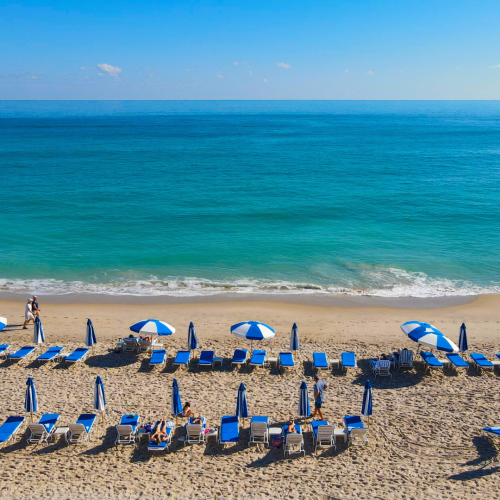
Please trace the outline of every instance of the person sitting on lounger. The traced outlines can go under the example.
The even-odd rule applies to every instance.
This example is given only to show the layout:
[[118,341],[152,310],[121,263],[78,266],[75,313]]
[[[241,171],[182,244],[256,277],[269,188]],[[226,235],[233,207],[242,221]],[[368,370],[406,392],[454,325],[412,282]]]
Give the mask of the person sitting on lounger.
[[153,343],[156,339],[158,337],[154,336],[140,336],[139,339],[139,341],[145,341]]
[[288,428],[287,432],[290,433],[294,433],[298,432],[296,430],[295,423],[293,417],[290,417],[288,424]]
[[193,416],[193,411],[191,408],[190,402],[186,402],[181,413],[181,416],[186,417],[188,417]]
[[161,420],[157,427],[156,431],[154,433],[151,437],[151,441],[155,442],[156,444],[160,444],[161,442],[165,442],[169,441],[170,437],[171,436],[167,435],[166,428],[167,430],[167,425],[165,420]]
[[200,414],[199,416],[193,418],[191,423],[193,424],[197,424],[202,425],[203,423],[203,418]]

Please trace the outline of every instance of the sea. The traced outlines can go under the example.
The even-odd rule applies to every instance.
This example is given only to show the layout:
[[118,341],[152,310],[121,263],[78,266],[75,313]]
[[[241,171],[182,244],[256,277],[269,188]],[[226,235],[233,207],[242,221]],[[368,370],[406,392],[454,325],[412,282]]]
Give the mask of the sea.
[[0,291],[44,294],[91,293],[95,294],[195,296],[232,293],[364,295],[386,297],[436,297],[500,293],[500,101],[0,101]]

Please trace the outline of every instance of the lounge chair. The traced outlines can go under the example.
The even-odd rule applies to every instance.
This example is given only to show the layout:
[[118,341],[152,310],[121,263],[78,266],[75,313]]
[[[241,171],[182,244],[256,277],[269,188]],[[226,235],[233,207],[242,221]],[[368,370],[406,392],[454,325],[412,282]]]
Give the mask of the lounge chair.
[[266,360],[266,351],[264,350],[254,350],[252,353],[251,360],[250,358],[249,364],[250,366],[259,367],[264,367]]
[[374,376],[387,377],[392,377],[392,375],[390,371],[391,364],[391,360],[380,360],[372,359],[371,361],[372,367],[372,371]]
[[281,352],[283,353],[279,353],[279,359],[278,357],[279,367],[280,371],[291,368],[295,368],[295,362],[293,358],[293,356],[291,352]]
[[239,443],[239,420],[237,416],[222,416],[221,421],[218,438],[219,444],[223,445],[231,443]]
[[472,362],[473,366],[480,372],[484,370],[489,370],[493,371],[494,367],[494,365],[488,360],[486,358],[483,354],[477,353],[470,353],[470,355]]
[[328,421],[311,421],[311,425],[313,433],[313,444],[316,452],[318,447],[332,447],[336,449],[334,430],[335,430],[334,426],[329,424]]
[[28,359],[31,355],[33,352],[37,350],[38,346],[24,346],[16,352],[9,355],[7,359],[11,362],[19,362],[24,359]]
[[314,353],[313,354],[313,368],[315,371],[324,370],[328,370],[329,368],[329,364],[327,358],[326,353],[320,353],[316,352]]
[[406,349],[401,349],[399,353],[395,353],[393,354],[397,356],[398,364],[398,369],[409,369],[413,368],[413,363],[414,355],[413,351]]
[[496,426],[494,427],[489,427],[483,428],[483,431],[489,433],[487,434],[492,435],[495,437],[500,437],[500,427]]
[[149,352],[153,350],[158,344],[158,342],[156,338],[152,341],[142,340],[137,340],[137,351],[138,353]]
[[343,352],[341,355],[341,362],[342,370],[346,372],[351,368],[357,368],[356,358],[354,352]]
[[6,420],[0,427],[0,444],[3,445],[7,444],[10,442],[14,442],[16,438],[18,433],[21,429],[25,423],[25,417],[17,416],[9,416]]
[[462,368],[467,370],[469,367],[469,365],[459,354],[455,353],[446,353],[446,356],[450,362],[450,367],[454,368],[456,372],[457,371]]
[[236,366],[240,366],[246,364],[248,360],[248,350],[240,349],[236,349],[234,352],[231,362],[232,367]]
[[117,436],[115,442],[116,445],[121,444],[130,444],[135,442],[139,426],[140,419],[139,415],[133,414],[128,415],[123,415],[121,419],[120,424],[116,425]]
[[348,415],[343,418],[346,433],[348,437],[348,445],[364,445],[368,443],[368,429],[364,427],[361,417],[357,416],[352,416]]
[[30,431],[30,435],[28,439],[28,443],[38,443],[36,444],[44,443],[48,444],[48,442],[60,419],[60,414],[44,414],[38,423],[31,423],[28,427]]
[[77,348],[70,354],[64,359],[65,364],[66,368],[69,365],[73,365],[78,363],[82,363],[88,355],[90,351],[90,349],[86,348]]
[[430,370],[438,369],[443,370],[444,366],[431,352],[422,352],[424,351],[420,352],[420,356],[422,357],[425,367],[425,372],[427,372],[427,370],[432,371]]
[[61,359],[61,355],[63,351],[63,347],[51,347],[44,353],[39,356],[36,360],[39,364],[40,365],[43,363],[50,361],[56,362],[60,360]]
[[201,351],[200,356],[198,360],[198,366],[200,367],[205,366],[205,367],[209,366],[212,370],[214,366],[214,360],[215,352],[213,351],[203,351],[205,350]]
[[8,354],[7,352],[10,346],[8,345],[0,345],[0,358],[5,360]]
[[[170,438],[168,441],[163,441],[159,443],[159,444],[151,440],[148,445],[148,451],[153,452],[169,451],[169,447],[171,440]],[[172,431],[173,427],[167,427],[165,432],[168,437],[171,438]],[[157,421],[153,429],[152,429],[151,433],[153,435],[161,421]]]
[[151,369],[155,367],[159,367],[161,368],[165,366],[167,357],[167,351],[164,349],[158,349],[152,351],[151,357],[149,362],[149,366]]
[[191,444],[197,444],[204,443],[205,441],[206,418],[204,416],[202,419],[202,423],[200,424],[193,423],[196,417],[190,417],[185,425],[185,429],[186,435],[184,445]]
[[249,444],[257,444],[261,443],[265,444],[269,444],[269,418],[264,416],[253,416],[250,423],[250,437]]
[[304,453],[305,457],[304,440],[300,425],[295,425],[296,433],[288,433],[288,425],[284,425],[284,444],[283,448],[284,456],[289,455],[293,453],[299,454]]
[[191,351],[178,351],[175,358],[174,363],[173,361],[173,366],[183,366],[187,368],[188,368],[190,360],[191,355]]
[[72,423],[68,424],[69,430],[68,434],[66,438],[68,444],[73,444],[83,442],[87,442],[91,441],[91,436],[93,429],[94,424],[98,416],[94,414],[81,414],[76,423]]
[[127,337],[123,339],[125,346],[124,352],[132,352],[139,353],[140,349],[140,347],[137,338],[133,337]]

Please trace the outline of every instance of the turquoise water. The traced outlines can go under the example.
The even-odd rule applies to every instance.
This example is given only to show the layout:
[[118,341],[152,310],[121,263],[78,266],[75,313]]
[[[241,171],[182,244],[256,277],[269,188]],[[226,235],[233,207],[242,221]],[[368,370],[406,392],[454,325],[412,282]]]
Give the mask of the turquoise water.
[[500,292],[500,102],[26,102],[0,102],[0,166],[2,174],[2,201],[0,213],[0,289],[57,293],[73,291],[142,294],[194,295],[227,292],[346,293],[394,296],[429,296]]

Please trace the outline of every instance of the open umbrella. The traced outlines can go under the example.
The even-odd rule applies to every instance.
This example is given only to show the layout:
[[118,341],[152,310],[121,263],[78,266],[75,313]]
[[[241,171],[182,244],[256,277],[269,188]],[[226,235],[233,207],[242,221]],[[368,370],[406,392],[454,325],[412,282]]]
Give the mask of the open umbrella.
[[196,333],[194,325],[191,321],[189,326],[188,333],[188,350],[192,351],[193,350],[197,349],[198,345],[198,342]]
[[299,340],[298,329],[297,325],[295,322],[292,327],[290,341],[290,350],[293,351],[298,351],[300,346]]
[[367,380],[365,385],[364,394],[363,392],[362,412],[361,410],[362,415],[367,416],[368,418],[368,426],[369,424],[369,418],[371,414],[372,416],[372,387],[369,380]]
[[148,320],[143,320],[131,326],[130,330],[136,333],[143,334],[163,336],[167,336],[171,335],[176,332],[174,327],[164,322],[154,319],[146,319]]
[[88,318],[86,328],[85,345],[92,348],[92,355],[94,354],[93,345],[97,343],[95,331],[91,320],[89,319]]
[[308,390],[307,385],[304,380],[301,384],[299,391],[299,395],[298,414],[306,419],[310,416],[310,410]]
[[458,348],[455,344],[432,325],[426,323],[414,321],[410,321],[401,325],[401,330],[412,340],[417,343],[446,352],[458,352]]
[[231,327],[231,333],[239,338],[250,340],[252,346],[253,340],[262,340],[269,339],[275,336],[274,329],[267,325],[259,322],[253,321],[247,321],[236,324]]
[[34,326],[34,333],[33,342],[37,344],[42,344],[46,341],[45,340],[42,323],[38,315],[35,319]]
[[468,345],[467,338],[466,327],[464,323],[461,324],[459,336],[458,347],[459,351],[460,351],[464,352],[468,350]]
[[94,409],[101,412],[102,420],[104,423],[104,414],[106,403],[104,387],[103,383],[100,376],[97,376],[95,383],[94,392]]
[[7,319],[3,317],[0,317],[0,331],[2,330],[6,327],[7,323]]
[[25,411],[31,414],[31,422],[33,422],[33,413],[37,412],[38,408],[36,392],[34,383],[32,378],[29,377],[26,384],[27,386],[25,397]]
[[172,385],[171,402],[171,413],[175,416],[176,420],[176,427],[177,425],[177,415],[182,412],[182,404],[180,396],[179,388],[177,380],[174,377]]
[[236,416],[243,419],[243,427],[244,425],[244,419],[249,417],[246,395],[246,391],[245,384],[241,383],[238,390],[236,410]]

